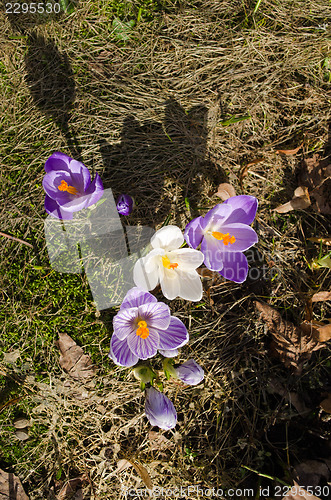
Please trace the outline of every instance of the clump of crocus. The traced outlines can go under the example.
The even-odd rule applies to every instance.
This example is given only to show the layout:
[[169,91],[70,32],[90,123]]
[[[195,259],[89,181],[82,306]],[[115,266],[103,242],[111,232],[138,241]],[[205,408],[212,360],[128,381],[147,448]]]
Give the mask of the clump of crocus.
[[130,215],[133,209],[133,200],[130,195],[125,194],[121,194],[117,199],[116,203],[116,207],[119,214],[122,215],[126,216]]
[[149,421],[153,426],[157,426],[162,429],[167,430],[171,429],[175,427],[177,422],[177,414],[174,406],[172,402],[162,393],[157,390],[153,387],[146,388],[145,413]]
[[113,323],[114,332],[111,340],[109,357],[113,360],[116,365],[130,367],[136,364],[140,359],[145,360],[155,356],[158,350],[162,351],[173,350],[183,346],[188,342],[189,336],[186,328],[182,321],[175,317],[171,316],[170,308],[165,304],[159,301],[151,294],[135,287],[130,290],[126,295],[121,305],[120,310],[114,318]]
[[204,263],[206,267],[213,271],[218,271],[223,277],[238,283],[245,281],[248,273],[248,264],[247,259],[243,252],[259,241],[257,235],[253,229],[249,226],[254,220],[258,204],[257,198],[250,196],[242,195],[229,198],[223,203],[218,205],[208,212],[205,216],[194,219],[187,225],[184,233],[185,241],[193,248],[197,248],[201,243],[201,251],[204,256]]
[[202,285],[201,280],[196,270],[202,263],[204,256],[200,251],[189,248],[180,248],[184,242],[184,238],[180,229],[176,226],[169,225],[162,228],[155,233],[151,239],[152,250],[147,256],[143,257],[136,262],[134,269],[133,276],[135,284],[144,290],[153,290],[160,283],[163,295],[167,298],[171,300],[178,296],[185,299],[193,301],[199,301],[202,296]]
[[102,182],[100,177],[97,173],[93,181],[91,181],[90,173],[83,163],[79,162],[60,152],[55,152],[46,160],[45,167],[46,174],[43,179],[43,187],[46,193],[45,204],[45,209],[47,213],[59,219],[69,220],[73,218],[73,213],[90,206],[96,203],[102,196],[104,191]]

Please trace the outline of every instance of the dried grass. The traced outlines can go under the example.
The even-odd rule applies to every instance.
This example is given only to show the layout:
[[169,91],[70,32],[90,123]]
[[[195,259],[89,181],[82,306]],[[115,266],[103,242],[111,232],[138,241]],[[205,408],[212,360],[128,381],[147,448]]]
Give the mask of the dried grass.
[[[311,250],[304,247],[307,236],[324,236],[330,232],[327,219],[310,211],[277,218],[269,210],[291,198],[295,185],[296,158],[276,156],[276,149],[295,148],[304,138],[304,154],[321,149],[326,140],[330,121],[330,87],[322,66],[331,49],[327,0],[262,2],[255,18],[251,17],[252,3],[237,1],[182,2],[182,8],[168,7],[168,13],[156,15],[154,22],[137,24],[129,44],[122,45],[113,38],[111,21],[101,0],[81,2],[73,15],[34,26],[17,19],[11,22],[1,13],[0,46],[4,56],[0,84],[0,128],[3,138],[0,148],[0,170],[2,190],[1,230],[33,242],[39,256],[6,239],[2,241],[3,304],[19,326],[25,326],[28,338],[35,328],[36,313],[52,322],[57,313],[52,301],[40,312],[32,297],[30,313],[18,302],[16,285],[5,278],[8,262],[22,267],[22,290],[30,265],[47,262],[43,230],[43,193],[41,187],[44,162],[53,151],[60,150],[78,158],[101,175],[105,186],[113,189],[115,196],[126,191],[136,198],[137,207],[129,223],[159,227],[170,213],[170,222],[183,227],[194,216],[217,203],[219,198],[211,196],[220,182],[230,181],[240,194],[239,175],[242,165],[263,155],[264,161],[251,167],[243,183],[245,193],[257,196],[261,204],[256,228],[260,238],[258,253],[251,253],[252,265],[264,266],[264,278],[250,279],[242,286],[218,281],[209,289],[214,303],[199,308],[179,300],[172,303],[172,310],[190,327],[191,343],[182,351],[181,361],[193,356],[207,371],[204,388],[184,388],[171,381],[165,386],[179,413],[179,427],[166,435],[176,447],[165,451],[151,451],[148,439],[149,424],[143,414],[143,399],[137,387],[123,370],[116,369],[103,357],[112,332],[100,322],[100,351],[103,358],[98,377],[82,399],[73,398],[73,386],[67,387],[56,361],[58,354],[53,342],[35,346],[34,359],[46,366],[48,373],[35,377],[32,366],[24,383],[25,411],[34,421],[36,447],[27,451],[15,468],[28,488],[31,500],[50,498],[57,471],[61,468],[65,477],[87,473],[93,487],[87,484],[88,498],[122,498],[121,487],[143,486],[132,469],[114,475],[118,458],[133,457],[146,466],[155,485],[174,486],[195,484],[222,488],[240,486],[240,464],[246,464],[262,471],[270,465],[266,450],[274,450],[266,441],[267,432],[279,417],[280,404],[272,409],[266,389],[270,376],[287,377],[267,356],[263,326],[256,322],[251,297],[269,297],[272,305],[289,311],[289,317],[303,315],[304,296],[317,282],[326,290],[330,279],[326,269],[313,276],[304,261]],[[5,445],[12,439],[5,426],[10,424],[15,409],[8,407],[2,430]],[[252,118],[225,128],[219,123],[230,116],[248,115]],[[87,339],[86,350],[99,343],[77,329],[77,339]],[[101,318],[106,326],[111,324],[112,313],[104,313]],[[94,311],[89,297],[82,315]],[[315,377],[324,373],[322,357]],[[190,201],[190,209],[183,203],[186,196]],[[47,289],[38,300],[45,301]]]

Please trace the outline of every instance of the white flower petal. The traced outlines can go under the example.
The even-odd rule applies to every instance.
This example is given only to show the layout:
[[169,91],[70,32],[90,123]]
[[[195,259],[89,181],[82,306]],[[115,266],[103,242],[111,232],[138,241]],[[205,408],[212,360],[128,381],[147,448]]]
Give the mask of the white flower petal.
[[178,273],[174,270],[170,270],[164,269],[164,274],[163,279],[160,279],[160,282],[163,295],[170,300],[171,300],[179,296],[180,288],[179,278]]
[[159,276],[157,267],[151,265],[149,273],[146,269],[146,259],[148,259],[148,256],[142,258],[137,261],[134,267],[133,272],[133,278],[135,285],[139,287],[145,291],[153,290],[157,285],[159,281]]
[[162,228],[155,233],[151,239],[151,243],[154,248],[162,248],[167,251],[171,251],[180,247],[184,242],[184,238],[182,232],[178,227],[173,225],[169,225]]
[[178,275],[180,287],[179,295],[182,299],[193,301],[197,301],[201,300],[203,291],[202,284],[201,280],[197,272],[195,271],[189,273],[180,271],[178,271]]
[[190,271],[194,270],[202,264],[204,260],[204,256],[202,252],[197,250],[186,248],[183,248],[176,250],[166,253],[171,262],[177,262],[180,270],[186,271]]

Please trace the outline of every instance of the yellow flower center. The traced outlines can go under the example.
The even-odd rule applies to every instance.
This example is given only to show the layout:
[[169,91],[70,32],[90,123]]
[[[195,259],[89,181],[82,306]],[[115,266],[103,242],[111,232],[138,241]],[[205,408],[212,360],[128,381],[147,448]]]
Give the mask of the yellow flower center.
[[141,337],[142,339],[146,339],[149,335],[149,328],[148,330],[146,321],[142,320],[138,322],[138,325],[139,327],[136,332],[136,335]]
[[178,263],[171,263],[169,258],[166,256],[162,256],[162,260],[163,266],[167,269],[174,269],[178,267]]
[[62,191],[66,191],[71,194],[75,195],[79,193],[78,192],[76,188],[67,184],[68,183],[64,180],[62,180],[60,185],[58,187],[59,190]]
[[220,232],[214,231],[213,233],[212,231],[212,236],[218,240],[223,242],[226,247],[229,243],[233,244],[236,240],[237,239],[233,236],[230,236],[229,233],[224,234]]

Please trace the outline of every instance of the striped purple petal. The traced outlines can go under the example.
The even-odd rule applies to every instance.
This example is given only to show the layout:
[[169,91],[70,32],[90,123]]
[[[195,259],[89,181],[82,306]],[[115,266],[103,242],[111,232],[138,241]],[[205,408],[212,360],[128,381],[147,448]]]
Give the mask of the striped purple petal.
[[144,304],[138,307],[138,315],[147,322],[148,327],[164,330],[169,326],[170,322],[171,314],[169,306],[161,302],[151,303]]
[[187,330],[183,322],[179,319],[175,317],[171,317],[170,323],[168,328],[163,331],[159,330],[159,349],[164,350],[172,350],[181,347],[187,343],[189,339],[189,335]]
[[127,339],[121,340],[114,334],[113,334],[110,345],[110,349],[109,356],[113,361],[117,365],[121,366],[130,367],[136,364],[140,359],[132,353],[128,346]]
[[177,422],[177,414],[174,406],[172,402],[162,393],[157,390],[153,387],[146,389],[145,413],[149,421],[153,426],[157,426],[162,429],[167,430],[171,429],[175,427]]
[[159,344],[159,335],[158,330],[152,328],[148,328],[149,334],[147,338],[141,338],[141,336],[137,335],[135,331],[129,334],[126,340],[130,349],[134,355],[141,359],[145,360],[152,357],[156,355]]
[[113,319],[113,324],[114,332],[119,339],[122,340],[126,338],[129,334],[135,333],[136,328],[134,324],[134,320],[138,317],[138,308],[134,307],[120,310]]
[[129,290],[124,298],[119,310],[127,308],[137,307],[147,303],[153,303],[157,302],[156,297],[149,293],[144,291],[138,287],[134,287]]
[[160,349],[158,350],[161,355],[168,358],[176,357],[178,354],[178,349],[174,349],[164,350]]

